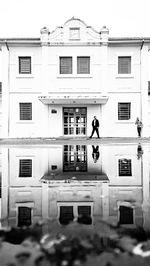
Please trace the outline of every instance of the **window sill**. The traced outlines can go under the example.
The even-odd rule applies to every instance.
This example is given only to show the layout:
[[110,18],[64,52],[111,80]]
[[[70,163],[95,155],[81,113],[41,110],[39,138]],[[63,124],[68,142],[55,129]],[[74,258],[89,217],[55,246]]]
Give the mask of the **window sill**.
[[129,78],[134,78],[134,76],[130,74],[117,74],[116,76],[117,80],[119,78],[123,79],[122,78],[128,79],[127,78],[131,79]]
[[34,124],[35,123],[32,119],[32,121],[27,120],[19,121],[21,120],[15,122],[18,124]]
[[18,78],[33,78],[35,77],[31,74],[19,74],[15,77]]
[[135,121],[127,120],[118,120],[114,122],[117,124],[131,124],[135,123]]
[[81,74],[75,75],[69,74],[71,75],[65,74],[60,74],[62,75],[58,75],[57,78],[92,78],[92,76],[88,74]]

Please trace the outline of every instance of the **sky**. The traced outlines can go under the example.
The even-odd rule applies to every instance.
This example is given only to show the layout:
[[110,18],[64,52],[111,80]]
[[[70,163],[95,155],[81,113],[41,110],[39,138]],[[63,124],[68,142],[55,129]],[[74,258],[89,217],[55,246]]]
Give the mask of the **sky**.
[[50,31],[54,30],[57,26],[63,26],[64,23],[73,16],[82,20],[89,26],[92,26],[95,30],[100,31],[103,26],[108,26],[111,37],[150,37],[150,0],[79,0],[11,0],[0,0],[0,38],[23,37],[40,37],[40,29],[45,26],[49,28]]

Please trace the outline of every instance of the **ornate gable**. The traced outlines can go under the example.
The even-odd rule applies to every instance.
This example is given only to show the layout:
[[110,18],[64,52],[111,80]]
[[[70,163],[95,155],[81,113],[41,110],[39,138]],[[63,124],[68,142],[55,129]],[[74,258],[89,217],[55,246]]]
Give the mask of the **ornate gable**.
[[[67,43],[71,45],[75,44],[76,45],[84,43],[98,43],[102,42],[101,33],[98,32],[91,27],[86,25],[82,20],[72,17],[72,18],[65,22],[63,26],[61,27],[57,27],[54,31],[50,32],[47,33],[49,33],[47,36],[47,42],[51,44],[63,43]],[[108,30],[105,28],[107,31],[108,34]],[[42,31],[41,29],[41,33],[42,35]],[[45,27],[44,30],[45,32]]]

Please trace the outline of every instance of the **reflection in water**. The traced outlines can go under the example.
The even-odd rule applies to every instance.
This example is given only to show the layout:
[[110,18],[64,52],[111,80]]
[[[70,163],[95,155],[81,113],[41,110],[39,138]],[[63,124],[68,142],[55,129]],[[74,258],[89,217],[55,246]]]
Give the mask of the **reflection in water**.
[[143,149],[141,144],[139,142],[137,149],[137,159],[140,160],[138,159],[142,158],[143,153]]
[[141,226],[148,230],[150,221],[149,208],[149,170],[150,148],[139,143],[138,146],[133,144],[127,145],[102,145],[98,146],[94,145],[55,145],[39,148],[25,148],[21,147],[5,148],[1,149],[0,177],[2,175],[1,215],[2,218],[8,217],[2,221],[2,226],[29,226],[35,224],[38,220],[49,219],[49,224],[44,229],[46,232],[50,228],[57,231],[62,226],[74,222],[80,224],[84,224],[97,229],[99,226],[99,220],[104,220],[110,223],[114,223],[132,227]]
[[97,144],[96,148],[93,144],[92,146],[92,150],[93,148],[92,155],[93,159],[95,164],[99,158],[99,153],[100,155],[99,151],[99,147]]

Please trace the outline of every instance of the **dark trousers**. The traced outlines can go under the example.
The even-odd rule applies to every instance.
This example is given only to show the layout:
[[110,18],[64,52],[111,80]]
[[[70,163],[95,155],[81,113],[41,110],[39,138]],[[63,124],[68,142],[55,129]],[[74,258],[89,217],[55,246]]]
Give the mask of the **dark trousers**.
[[99,137],[99,131],[98,127],[93,127],[93,129],[90,137],[92,137],[95,131],[96,131],[98,139]]
[[141,127],[137,127],[138,135],[140,138],[141,136]]

